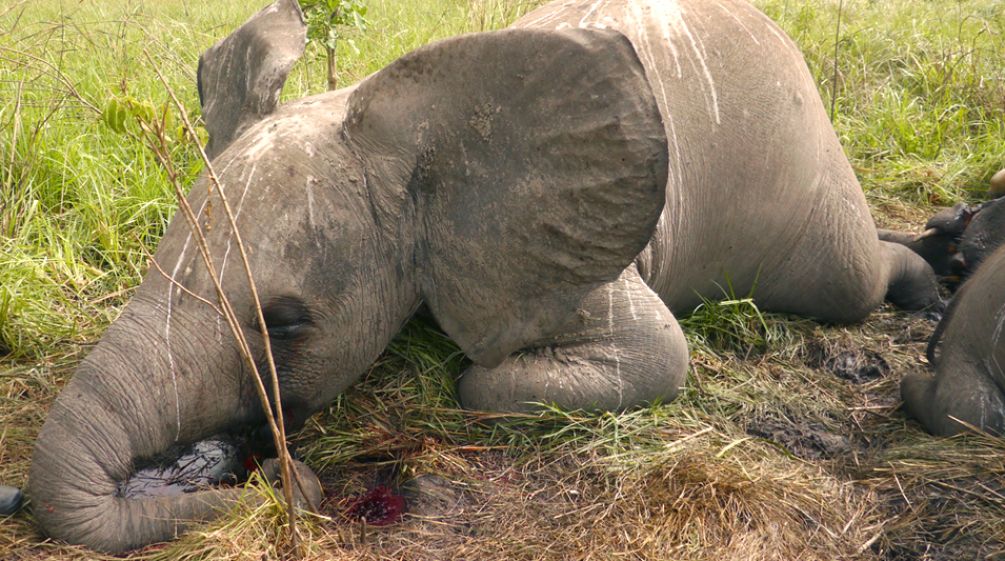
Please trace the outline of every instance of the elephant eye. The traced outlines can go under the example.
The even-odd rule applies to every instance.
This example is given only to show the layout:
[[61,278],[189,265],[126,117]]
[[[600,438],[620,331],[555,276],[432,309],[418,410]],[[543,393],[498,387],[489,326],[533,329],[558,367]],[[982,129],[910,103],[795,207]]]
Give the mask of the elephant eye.
[[270,339],[285,340],[294,339],[304,335],[307,329],[314,325],[309,309],[299,298],[288,296],[273,298],[263,308],[263,316]]

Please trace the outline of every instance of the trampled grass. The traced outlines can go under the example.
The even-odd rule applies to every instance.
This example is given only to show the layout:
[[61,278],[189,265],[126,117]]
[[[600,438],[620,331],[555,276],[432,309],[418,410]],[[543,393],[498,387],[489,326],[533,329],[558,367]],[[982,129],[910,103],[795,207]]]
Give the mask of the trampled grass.
[[[330,494],[322,515],[306,524],[308,559],[512,559],[971,559],[1005,557],[1005,450],[1001,440],[975,436],[948,440],[927,437],[897,411],[899,376],[919,367],[929,322],[884,308],[863,325],[839,328],[762,313],[741,295],[724,304],[708,303],[684,321],[693,353],[687,391],[676,401],[618,415],[546,410],[535,416],[503,416],[459,410],[452,393],[453,378],[466,364],[454,345],[426,323],[412,322],[362,381],[311,421],[297,439],[300,454],[323,476]],[[195,67],[199,53],[259,8],[256,2],[14,1],[0,6],[0,349],[0,408],[0,482],[20,486],[25,481],[32,443],[50,403],[81,357],[127,301],[175,208],[171,186],[156,159],[144,146],[102,124],[101,112],[113,98],[127,96],[159,106],[168,99],[146,56],[155,61],[190,112],[196,114]],[[834,99],[836,128],[881,223],[916,226],[932,205],[979,199],[989,176],[1005,164],[1005,7],[997,0],[845,0],[834,71],[838,1],[757,0],[801,45],[828,109]],[[441,37],[503,26],[537,2],[512,0],[370,0],[370,28],[339,51],[340,83],[352,84],[409,50]],[[170,560],[276,558],[276,511],[244,505],[223,521],[173,543],[137,552],[133,557]],[[459,490],[453,504],[437,517],[412,516],[388,528],[366,528],[342,518],[346,499],[379,482],[395,485],[429,472],[447,478]],[[0,523],[0,559],[91,559],[93,553],[44,541],[25,512]],[[292,74],[282,95],[288,100],[324,89],[322,53],[312,50]],[[172,158],[190,179],[200,170],[193,145],[175,141]]]

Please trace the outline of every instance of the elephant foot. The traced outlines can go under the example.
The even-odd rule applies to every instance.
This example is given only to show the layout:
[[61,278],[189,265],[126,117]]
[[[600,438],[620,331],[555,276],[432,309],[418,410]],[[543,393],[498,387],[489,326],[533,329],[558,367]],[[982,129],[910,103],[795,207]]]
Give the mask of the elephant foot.
[[925,373],[910,373],[903,378],[901,385],[901,394],[906,414],[917,420],[933,435],[950,436],[974,429],[994,434],[1005,434],[1005,396],[995,383],[986,376],[968,367],[954,368],[951,361],[942,360],[935,376]]
[[901,382],[901,398],[903,402],[902,408],[907,416],[916,420],[920,423],[930,432],[936,433],[933,429],[930,414],[933,404],[932,394],[934,390],[935,377],[930,374],[926,373],[911,372],[905,375]]
[[682,389],[688,366],[688,355],[686,341],[676,319],[659,298],[644,284],[633,265],[615,281],[601,286],[587,295],[576,318],[565,333],[507,357],[499,366],[488,368],[475,364],[464,373],[458,383],[459,398],[465,408],[495,411],[531,411],[543,404],[555,404],[566,409],[622,410],[647,402],[672,400]]

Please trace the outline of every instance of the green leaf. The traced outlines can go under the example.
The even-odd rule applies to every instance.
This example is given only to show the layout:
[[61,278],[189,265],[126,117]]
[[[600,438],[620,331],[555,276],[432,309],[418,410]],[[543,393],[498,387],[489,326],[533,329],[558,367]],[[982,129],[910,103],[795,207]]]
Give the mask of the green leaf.
[[112,97],[106,104],[102,114],[102,121],[112,130],[120,134],[125,132],[125,122],[127,115],[126,109],[121,101],[116,97]]
[[130,111],[138,123],[145,123],[149,124],[153,122],[156,114],[156,109],[152,103],[146,100],[140,100],[130,97],[128,100],[128,104]]
[[306,20],[308,40],[319,43],[328,48],[334,49],[337,41],[337,28],[342,27],[351,27],[360,30],[365,30],[367,23],[365,18],[366,6],[361,0],[300,0],[300,5]]

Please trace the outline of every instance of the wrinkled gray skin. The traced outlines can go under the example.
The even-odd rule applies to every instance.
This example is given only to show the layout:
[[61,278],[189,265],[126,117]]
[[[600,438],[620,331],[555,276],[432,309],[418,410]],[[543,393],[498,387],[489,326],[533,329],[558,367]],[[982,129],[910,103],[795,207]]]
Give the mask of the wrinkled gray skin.
[[[1000,365],[1005,364],[1005,342],[1002,338],[1005,321],[1005,295],[1001,289],[1005,279],[1005,248],[999,248],[960,290],[929,343],[929,359],[935,373],[910,373],[903,379],[901,389],[905,411],[933,434],[948,436],[969,430],[967,425],[995,434],[1005,434],[1005,372]],[[935,353],[941,342],[941,352]]]
[[[457,37],[414,51],[356,86],[274,107],[278,88],[303,42],[303,28],[295,1],[283,0],[202,56],[199,78],[215,169],[240,220],[278,364],[284,409],[293,423],[322,408],[362,374],[422,302],[474,363],[459,382],[459,398],[465,407],[524,411],[534,402],[617,410],[678,395],[687,371],[687,346],[673,313],[689,312],[703,297],[720,297],[727,282],[741,295],[752,289],[761,308],[840,322],[858,321],[889,296],[903,305],[920,308],[938,301],[930,268],[904,246],[879,241],[864,198],[825,113],[798,48],[767,18],[743,2],[612,0],[551,4],[524,17],[510,30]],[[186,291],[214,300],[209,278],[181,215],[169,227],[154,258],[185,292],[154,269],[54,404],[35,448],[29,486],[37,520],[50,536],[110,552],[170,538],[194,521],[210,518],[239,491],[223,489],[141,500],[114,497],[115,484],[164,449],[263,421],[247,372],[222,320]],[[208,230],[208,245],[256,355],[263,354],[251,300],[222,209],[202,178],[187,198]]]

